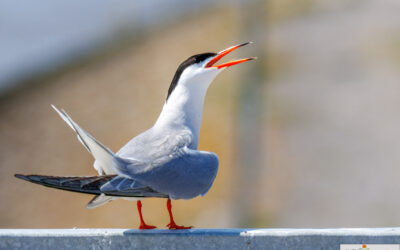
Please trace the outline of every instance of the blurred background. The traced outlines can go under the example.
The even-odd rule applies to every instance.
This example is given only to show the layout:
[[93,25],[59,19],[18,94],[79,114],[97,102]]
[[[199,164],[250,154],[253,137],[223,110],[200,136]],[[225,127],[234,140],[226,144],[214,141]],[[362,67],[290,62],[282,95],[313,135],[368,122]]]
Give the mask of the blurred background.
[[[84,207],[92,196],[55,190],[21,181],[13,177],[14,173],[68,176],[94,175],[93,159],[77,140],[72,131],[51,108],[50,103],[65,109],[78,124],[115,152],[134,136],[152,126],[162,108],[170,82],[179,63],[195,53],[216,52],[232,45],[248,41],[256,42],[237,51],[230,58],[258,56],[259,60],[233,67],[223,72],[209,88],[204,109],[199,148],[217,153],[220,159],[220,168],[214,185],[206,196],[187,201],[175,201],[173,205],[177,223],[202,227],[377,227],[399,226],[400,221],[400,82],[400,2],[393,0],[341,0],[335,1],[307,0],[197,1],[193,0],[149,1],[64,0],[21,1],[3,0],[0,7],[0,228],[50,228],[99,227],[136,228],[139,221],[135,203],[119,200],[89,211]],[[148,199],[143,202],[145,221],[162,228],[169,222],[164,200]]]

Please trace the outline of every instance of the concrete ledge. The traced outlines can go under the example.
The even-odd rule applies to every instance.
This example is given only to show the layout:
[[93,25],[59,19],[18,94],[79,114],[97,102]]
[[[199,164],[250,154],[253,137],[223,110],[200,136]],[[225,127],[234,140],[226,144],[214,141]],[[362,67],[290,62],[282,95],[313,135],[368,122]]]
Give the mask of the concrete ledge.
[[400,244],[400,228],[350,228],[348,229],[197,229],[173,231],[164,229],[143,231],[131,229],[0,229],[0,249],[121,249],[339,249],[341,244]]

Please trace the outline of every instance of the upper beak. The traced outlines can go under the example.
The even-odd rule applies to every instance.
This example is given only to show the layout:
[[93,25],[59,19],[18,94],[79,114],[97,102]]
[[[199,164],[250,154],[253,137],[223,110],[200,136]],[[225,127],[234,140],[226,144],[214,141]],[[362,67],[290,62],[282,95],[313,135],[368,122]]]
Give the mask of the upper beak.
[[216,67],[219,69],[232,66],[237,64],[252,60],[256,59],[258,58],[254,57],[242,59],[231,61],[223,64],[217,65],[213,65],[217,62],[223,57],[227,55],[238,48],[239,48],[248,44],[253,43],[251,42],[247,42],[245,43],[233,46],[219,52],[211,61],[206,64],[205,68]]

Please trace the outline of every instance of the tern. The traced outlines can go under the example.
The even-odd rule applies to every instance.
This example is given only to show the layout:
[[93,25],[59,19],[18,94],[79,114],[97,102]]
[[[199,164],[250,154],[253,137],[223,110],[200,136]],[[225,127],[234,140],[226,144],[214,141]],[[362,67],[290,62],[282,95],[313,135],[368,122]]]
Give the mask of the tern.
[[168,90],[167,97],[161,113],[153,127],[140,134],[132,139],[116,153],[113,152],[80,127],[65,111],[52,106],[58,114],[75,132],[78,139],[94,158],[94,168],[98,171],[99,176],[77,177],[60,177],[40,175],[26,175],[16,174],[15,177],[31,182],[53,188],[96,195],[87,205],[87,208],[94,208],[113,200],[121,198],[136,201],[140,219],[139,229],[152,229],[157,227],[145,224],[142,214],[142,205],[141,200],[144,198],[155,197],[167,199],[167,207],[169,214],[170,223],[166,226],[170,229],[188,229],[192,227],[178,226],[173,219],[171,199],[189,199],[205,195],[211,187],[217,174],[219,163],[218,157],[215,153],[198,150],[199,135],[204,101],[207,90],[214,78],[225,69],[231,66],[255,59],[254,57],[236,60],[216,65],[219,60],[233,51],[252,42],[248,42],[230,47],[217,53],[204,53],[193,55],[179,65]]

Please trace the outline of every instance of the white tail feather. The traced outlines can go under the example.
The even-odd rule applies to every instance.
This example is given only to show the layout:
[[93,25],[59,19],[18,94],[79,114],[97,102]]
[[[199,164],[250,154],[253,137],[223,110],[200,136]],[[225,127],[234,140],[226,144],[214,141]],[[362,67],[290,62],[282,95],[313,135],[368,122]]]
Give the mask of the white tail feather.
[[81,128],[78,124],[73,121],[64,110],[59,111],[53,104],[52,107],[59,115],[76,133],[78,139],[92,155],[95,159],[94,167],[100,175],[107,174],[116,174],[116,173],[112,166],[113,159],[114,153]]
[[97,195],[90,201],[89,202],[86,206],[87,209],[92,209],[98,207],[115,199],[115,198],[111,196],[107,196],[103,194],[99,195]]

